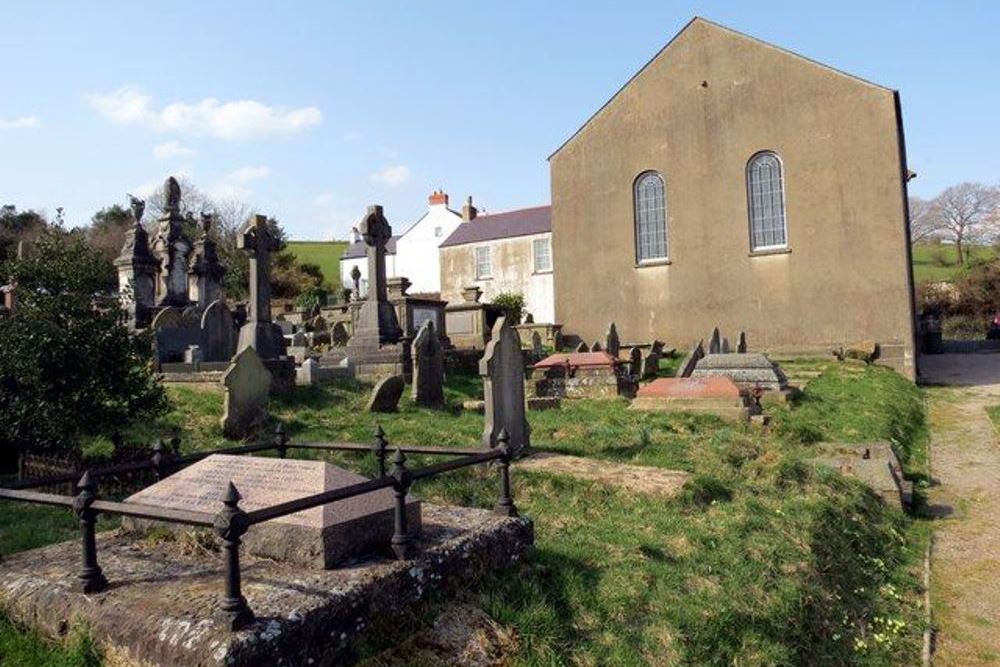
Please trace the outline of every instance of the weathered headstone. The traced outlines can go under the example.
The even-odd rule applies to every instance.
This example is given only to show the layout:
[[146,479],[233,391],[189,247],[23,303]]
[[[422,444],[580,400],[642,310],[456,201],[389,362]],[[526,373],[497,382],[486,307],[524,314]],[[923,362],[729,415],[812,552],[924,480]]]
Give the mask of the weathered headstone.
[[416,404],[427,407],[441,407],[444,403],[444,394],[443,390],[444,376],[444,353],[435,329],[433,321],[427,320],[420,328],[412,344],[413,373],[412,392],[412,398]]
[[586,343],[582,341],[575,347],[574,351],[578,353],[584,353],[590,351]]
[[163,214],[160,218],[158,232],[153,244],[152,253],[159,263],[159,271],[156,289],[157,305],[183,307],[189,303],[188,286],[188,260],[193,246],[183,230],[185,220],[180,212],[181,192],[179,184],[171,175],[164,184],[164,197]]
[[203,353],[205,361],[229,361],[235,353],[237,342],[237,332],[231,311],[223,300],[216,300],[209,304],[205,309],[201,317],[200,325],[204,344]]
[[318,361],[314,358],[309,358],[305,359],[302,363],[296,370],[296,384],[300,386],[316,386],[319,382],[320,369]]
[[540,359],[544,354],[544,349],[541,336],[538,331],[534,331],[531,336],[532,354],[536,359]]
[[184,352],[184,362],[190,364],[197,364],[203,362],[203,355],[201,347],[198,345],[189,345]]
[[605,350],[613,357],[618,358],[620,351],[620,342],[615,323],[611,322],[606,333],[605,340]]
[[271,375],[256,352],[251,346],[238,353],[223,376],[222,383],[225,388],[223,415],[221,422],[223,433],[229,439],[240,439],[252,434],[262,424],[267,420],[269,391],[271,382]]
[[745,332],[741,331],[739,337],[736,352],[742,354],[747,353],[747,341]]
[[405,387],[405,381],[401,375],[392,375],[384,378],[378,381],[373,388],[367,405],[366,410],[370,412],[396,412]]
[[653,344],[647,354],[643,357],[642,364],[641,377],[645,379],[657,377],[659,370],[659,366],[660,354],[656,346]]
[[237,238],[238,246],[249,255],[249,305],[248,320],[239,331],[238,351],[252,346],[262,360],[277,359],[285,355],[286,345],[281,328],[271,322],[269,267],[271,253],[280,249],[280,242],[272,237],[268,227],[267,217],[257,214]]
[[[219,497],[231,481],[242,495],[240,508],[248,512],[316,494],[365,482],[367,478],[319,461],[214,454],[131,496],[127,502],[154,505],[158,507],[215,513],[221,508]],[[250,553],[271,559],[319,568],[332,568],[344,560],[388,545],[393,533],[394,495],[390,488],[373,492],[288,515],[255,526],[242,537],[244,547]],[[419,533],[421,527],[420,502],[409,496],[406,503],[408,532]],[[125,528],[144,530],[152,524],[146,521],[129,521]],[[185,525],[177,530],[189,530]]]
[[159,311],[152,321],[150,328],[155,331],[171,328],[178,328],[182,326],[183,322],[183,318],[181,309],[173,307],[166,307]]
[[506,429],[512,451],[518,456],[530,448],[530,430],[526,417],[524,388],[525,370],[519,335],[509,324],[505,316],[501,316],[494,324],[491,336],[479,365],[479,372],[484,381],[485,421],[482,443],[484,447],[495,447],[501,430]]
[[723,337],[721,345],[720,353],[727,354],[731,353],[730,343],[728,337]]
[[682,361],[677,373],[677,377],[690,377],[700,360],[705,356],[704,347],[704,341],[702,340],[695,345],[689,353]]
[[629,366],[630,374],[641,376],[641,371],[642,353],[640,347],[634,346],[630,349],[629,358]]
[[129,195],[133,218],[133,227],[127,232],[125,241],[119,257],[115,259],[114,264],[118,272],[120,298],[124,308],[128,313],[131,326],[138,328],[145,327],[149,321],[149,313],[155,302],[156,280],[159,267],[158,261],[150,252],[148,235],[141,222],[145,206],[145,202]]
[[331,344],[336,347],[341,347],[346,346],[350,337],[345,323],[341,322],[336,322],[331,329]]
[[603,351],[603,347],[599,341],[595,341],[590,347],[590,351],[593,352],[598,352]]
[[721,352],[721,345],[720,332],[718,328],[715,328],[712,333],[709,345],[708,354],[717,354]]
[[201,235],[194,245],[194,251],[191,257],[189,272],[189,295],[192,300],[204,306],[221,298],[222,294],[222,281],[225,271],[219,259],[215,242],[211,237],[209,231],[215,214],[202,212],[201,217]]
[[298,347],[302,347],[306,345],[306,340],[305,333],[300,330],[292,334],[290,342],[290,345]]

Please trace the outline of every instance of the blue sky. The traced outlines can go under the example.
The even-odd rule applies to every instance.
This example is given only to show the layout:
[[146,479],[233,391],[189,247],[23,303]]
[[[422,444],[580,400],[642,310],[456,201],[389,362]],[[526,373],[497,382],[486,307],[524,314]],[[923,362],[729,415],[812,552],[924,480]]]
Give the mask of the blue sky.
[[910,184],[913,194],[930,197],[947,185],[966,180],[1000,182],[1000,3],[886,2],[604,2],[177,2],[5,2],[0,14],[0,202],[51,211],[63,205],[70,223],[84,223],[95,210],[180,172],[215,195],[245,197],[258,211],[278,216],[294,239],[343,238],[368,203],[382,203],[394,228],[403,229],[424,211],[428,192],[439,187],[450,193],[454,209],[470,193],[484,209],[497,211],[549,201],[548,156],[695,14],[901,91],[910,165],[920,176]]

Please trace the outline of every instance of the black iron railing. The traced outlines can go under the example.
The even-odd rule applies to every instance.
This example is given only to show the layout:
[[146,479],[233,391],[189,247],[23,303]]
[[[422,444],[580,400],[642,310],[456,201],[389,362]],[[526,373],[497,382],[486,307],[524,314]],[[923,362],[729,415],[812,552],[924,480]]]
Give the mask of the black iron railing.
[[[83,474],[63,475],[14,483],[0,489],[0,499],[72,508],[80,523],[82,546],[81,566],[77,574],[79,590],[87,594],[103,591],[109,584],[98,562],[95,526],[100,513],[211,528],[222,539],[225,586],[219,608],[235,631],[254,621],[254,615],[242,593],[239,552],[242,536],[254,525],[377,490],[391,488],[394,495],[394,529],[389,545],[398,560],[407,560],[413,557],[414,537],[407,524],[406,497],[414,481],[497,460],[501,488],[493,511],[504,516],[518,516],[511,492],[509,469],[513,451],[506,431],[501,431],[496,449],[476,449],[397,446],[388,462],[391,447],[383,429],[376,427],[372,446],[349,443],[292,443],[279,423],[271,442],[220,449],[181,456],[176,446],[170,448],[161,440],[154,447],[148,460],[85,470]],[[103,477],[150,471],[160,478],[213,454],[245,454],[274,450],[280,458],[286,458],[290,449],[338,451],[371,451],[377,459],[379,475],[372,480],[304,497],[248,512],[239,507],[240,493],[231,481],[220,499],[221,508],[218,513],[174,509],[142,504],[98,499],[98,481]],[[441,455],[455,457],[446,461],[413,469],[406,468],[407,454]],[[40,492],[31,489],[64,483],[78,478],[76,496]]]

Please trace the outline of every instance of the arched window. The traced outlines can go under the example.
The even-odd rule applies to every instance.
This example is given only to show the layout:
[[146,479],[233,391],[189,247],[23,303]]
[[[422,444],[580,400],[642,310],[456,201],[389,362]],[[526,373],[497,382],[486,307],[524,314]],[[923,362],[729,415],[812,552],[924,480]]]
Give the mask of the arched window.
[[656,172],[650,171],[642,173],[636,180],[634,186],[634,205],[636,254],[638,263],[667,259],[668,255],[666,220],[666,209],[665,186],[662,177]]
[[747,184],[751,250],[787,247],[787,229],[785,216],[783,175],[781,161],[777,154],[766,150],[753,156],[747,164]]

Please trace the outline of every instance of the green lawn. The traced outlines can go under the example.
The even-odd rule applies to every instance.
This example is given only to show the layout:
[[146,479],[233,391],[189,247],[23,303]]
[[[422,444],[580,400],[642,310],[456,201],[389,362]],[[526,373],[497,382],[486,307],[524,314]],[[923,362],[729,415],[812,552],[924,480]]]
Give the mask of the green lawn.
[[[536,552],[516,574],[502,573],[468,596],[501,623],[514,629],[520,644],[514,665],[908,665],[918,663],[921,621],[919,584],[912,571],[922,555],[922,528],[878,500],[862,485],[809,464],[810,443],[818,439],[893,439],[911,468],[919,467],[926,436],[921,393],[909,383],[887,369],[825,363],[823,373],[807,387],[800,405],[782,411],[772,432],[708,417],[629,411],[625,400],[565,401],[561,410],[529,413],[534,448],[606,460],[686,470],[693,476],[678,498],[645,497],[598,483],[514,469],[514,497],[521,511],[535,520]],[[394,443],[475,445],[482,429],[482,417],[456,409],[462,400],[481,395],[480,379],[452,375],[447,390],[450,409],[439,413],[404,402],[399,413],[375,417],[362,411],[368,386],[349,382],[297,392],[273,401],[273,410],[295,440],[368,440],[377,420]],[[222,394],[170,387],[174,410],[169,416],[130,435],[147,441],[157,432],[177,429],[187,450],[221,443],[217,422]],[[490,507],[496,494],[495,473],[479,468],[416,484],[414,492],[428,501]],[[5,502],[0,508],[0,543],[19,549],[60,539],[72,532],[64,517],[25,515],[23,509]],[[0,664],[71,664],[80,647],[51,645],[0,620]],[[371,474],[375,467],[371,455],[342,453],[328,458],[350,468]],[[31,652],[72,656],[62,663],[34,656]],[[44,531],[23,529],[24,523],[46,527]],[[431,460],[415,455],[414,466]]]
[[340,277],[339,261],[341,256],[345,251],[348,245],[347,241],[288,241],[286,247],[301,263],[310,263],[318,265],[322,271],[326,286],[332,289],[338,289],[340,285],[339,275]]
[[[927,282],[952,281],[964,273],[965,267],[957,265],[957,254],[953,245],[941,244],[918,243],[913,246],[912,254],[915,284],[919,284]],[[990,246],[968,246],[968,261],[981,261],[995,259],[997,255],[995,249]]]

